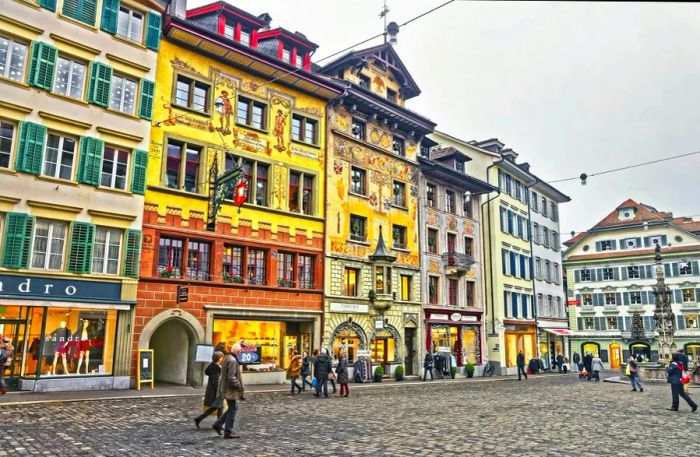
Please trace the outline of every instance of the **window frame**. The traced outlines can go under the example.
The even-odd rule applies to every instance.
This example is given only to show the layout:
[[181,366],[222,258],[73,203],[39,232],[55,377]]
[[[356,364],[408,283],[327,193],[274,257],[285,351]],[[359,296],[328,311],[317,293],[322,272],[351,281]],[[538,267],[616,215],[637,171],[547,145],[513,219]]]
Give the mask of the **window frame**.
[[[407,227],[397,224],[392,224],[392,249],[400,249],[404,250],[407,249]],[[399,243],[396,242],[396,234],[399,233]]]
[[[361,271],[359,268],[346,266],[345,265],[343,275],[343,292],[342,290],[344,296],[355,297],[359,296],[360,282],[360,277]],[[351,285],[349,281],[351,275],[354,275],[354,283]]]
[[[201,115],[207,116],[211,116],[211,93],[212,87],[210,83],[181,73],[174,73],[174,78],[175,84],[173,84],[171,103],[175,107],[188,110]],[[197,110],[194,106],[194,88],[199,85],[201,89],[204,85],[206,88],[206,98],[204,106],[204,111]],[[185,105],[179,103],[177,98],[178,88],[178,83],[180,79],[187,80],[188,89],[187,104]]]
[[[116,111],[131,116],[136,116],[136,112],[138,107],[140,96],[140,79],[128,74],[117,72],[113,72],[113,73],[110,85],[110,93],[108,107],[109,110]],[[133,108],[130,112],[123,109],[126,97],[126,92],[125,90],[127,82],[132,82],[134,85],[134,97]],[[112,107],[113,97],[113,92],[117,84],[117,78],[120,78],[122,82],[121,87],[121,95],[119,103],[119,107]]]
[[[438,305],[439,303],[440,290],[439,289],[440,281],[440,277],[434,275],[430,275],[428,281],[428,300],[429,304],[434,305]],[[431,292],[431,287],[434,287],[434,293]]]
[[[122,262],[123,248],[124,230],[116,227],[96,226],[90,266],[90,272],[94,274],[115,275],[120,275]],[[96,256],[95,254],[96,250],[95,247],[97,244],[97,235],[99,230],[104,230],[106,233],[104,245],[104,253],[101,258],[97,257],[102,261],[102,271],[95,271],[94,264]],[[110,273],[107,271],[110,260],[109,254],[109,250],[112,244],[112,233],[117,232],[119,233],[118,246],[118,254],[116,258],[117,264],[115,273]]]
[[[211,279],[212,255],[212,250],[213,244],[211,241],[194,238],[188,238],[186,241],[186,256],[184,260],[185,266],[185,274],[184,278],[191,280],[204,281],[208,281]],[[191,254],[193,251],[197,254],[195,269],[190,268]],[[200,268],[200,257],[206,255],[206,271]],[[202,252],[204,247],[206,247],[206,253]]]
[[691,276],[693,275],[692,268],[692,261],[688,261],[686,262],[679,262],[679,276]]
[[[392,206],[403,209],[407,209],[406,184],[405,182],[394,180],[392,183]],[[397,190],[401,191],[397,194]]]
[[[164,141],[165,147],[164,155],[166,160],[162,160],[162,186],[166,188],[182,192],[197,194],[203,194],[203,190],[200,189],[204,183],[203,179],[204,167],[201,165],[207,163],[206,151],[207,149],[205,145],[175,136],[166,136]],[[199,163],[196,178],[195,191],[185,190],[185,184],[187,161],[187,150],[191,147],[194,149],[199,149]],[[180,148],[178,174],[178,179],[177,186],[173,188],[168,183],[168,170],[167,163],[169,146],[171,142],[180,143]]]
[[[99,187],[127,191],[129,190],[129,186],[130,168],[132,160],[133,151],[113,145],[105,145],[102,160],[100,164],[100,176]],[[119,163],[117,159],[119,150],[126,152],[127,161],[125,166],[126,172],[124,176],[124,189],[120,188],[115,185],[117,177],[116,170]],[[112,169],[110,175],[110,185],[103,184],[102,181],[106,159],[106,153],[107,149],[113,149],[115,152],[115,158],[112,162]]]
[[[353,165],[352,164],[350,172],[350,194],[362,196],[364,197],[367,196],[367,170]],[[360,184],[358,185],[355,180],[356,173],[361,179],[357,180]]]
[[[70,228],[68,222],[53,219],[43,218],[37,218],[32,231],[31,249],[30,254],[29,269],[55,271],[65,271],[66,252],[70,243]],[[42,253],[45,257],[42,266],[34,266],[36,252],[37,231],[41,222],[49,223],[48,232],[46,238],[46,250]],[[59,268],[49,268],[52,252],[52,244],[59,239],[62,243],[62,247],[60,255],[60,264]],[[56,225],[63,225],[64,228],[63,239],[54,237],[54,230]]]
[[[367,123],[355,117],[353,117],[351,123],[350,136],[356,140],[364,142],[366,141],[366,129]],[[358,133],[355,132],[357,128]]]
[[[439,254],[439,230],[432,228],[427,228],[426,244],[427,252],[430,254]],[[434,234],[434,238],[433,249],[431,249],[431,242],[430,242],[432,234]]]
[[[316,193],[317,174],[290,168],[288,178],[288,189],[287,204],[290,212],[312,216],[316,215]],[[298,175],[299,180],[298,185],[296,201],[297,210],[292,209],[290,205],[292,192],[291,191],[291,179],[293,174]],[[308,203],[308,213],[304,208],[304,197],[307,189],[306,186],[306,179],[311,178],[310,196]]]
[[593,294],[591,293],[582,293],[581,296],[581,304],[587,306],[592,306],[593,304]]
[[[580,274],[581,282],[592,282],[593,280],[592,270],[588,268],[587,268],[579,270]],[[586,278],[584,278],[584,277],[584,272],[586,276]]]
[[391,150],[394,155],[401,157],[406,157],[406,141],[404,138],[397,135],[392,135],[392,146]]
[[[253,98],[239,94],[236,96],[235,115],[236,124],[243,127],[266,132],[268,131],[268,124],[269,106],[266,102]],[[261,119],[261,124],[259,127],[254,125],[254,117],[253,110],[255,107],[262,108]],[[240,102],[246,104],[245,118],[245,122],[241,122],[239,115]]]
[[629,298],[630,304],[642,304],[642,296],[640,291],[630,291],[629,294]]
[[438,194],[438,186],[432,183],[428,182],[426,184],[426,206],[433,208],[437,208]]
[[[267,285],[269,280],[269,276],[267,272],[269,265],[269,250],[255,247],[246,247],[245,272],[245,279],[247,284],[252,285]],[[262,274],[258,273],[258,268],[261,268]],[[260,258],[256,258],[258,253],[261,254]],[[258,263],[262,260],[262,268]],[[251,275],[251,268],[254,269]],[[262,279],[258,279],[261,275]]]
[[[51,91],[51,93],[77,100],[84,100],[86,92],[85,89],[90,77],[89,64],[83,60],[68,54],[61,52],[59,52],[56,59],[54,76]],[[71,96],[71,89],[74,76],[74,64],[79,64],[83,66],[83,80],[81,86],[80,96],[78,97]],[[69,71],[68,78],[66,82],[66,93],[59,92],[56,87],[59,82],[58,75],[60,63],[61,59],[69,61]],[[111,100],[111,84],[110,86],[110,102]]]
[[456,279],[448,278],[448,296],[447,305],[450,306],[455,307],[459,306],[459,281]]
[[[314,146],[318,146],[320,143],[320,120],[296,113],[292,113],[292,117],[291,132],[290,136],[292,141]],[[295,120],[300,122],[299,128],[300,134],[299,138],[294,138],[294,124]],[[313,133],[310,141],[306,138],[307,128],[307,124],[313,124]]]
[[[183,267],[186,261],[186,250],[187,238],[183,238],[175,236],[165,235],[159,234],[158,239],[158,252],[156,261],[154,264],[157,276],[163,277],[162,272],[169,268],[173,268],[173,275],[167,277],[178,278],[183,278]],[[168,240],[167,246],[165,246],[167,258],[167,262],[161,265],[161,249],[163,249],[163,241]],[[179,250],[179,262],[176,263],[174,253]],[[175,247],[173,247],[174,242],[180,245]]]
[[[70,181],[74,180],[75,172],[75,168],[76,160],[80,154],[79,143],[79,138],[54,131],[47,132],[42,157],[41,176]],[[59,141],[57,149],[57,154],[54,173],[53,175],[47,174],[45,170],[47,163],[49,144],[49,139],[51,136],[58,137]],[[73,149],[70,167],[70,176],[67,178],[60,177],[63,156],[65,151],[64,148],[66,139],[73,140]]]
[[627,268],[627,273],[628,279],[639,279],[640,277],[640,266],[633,265],[625,267]]
[[603,293],[604,297],[604,304],[607,305],[617,305],[616,296],[615,292],[605,292]]
[[682,302],[683,303],[695,303],[696,301],[696,293],[695,288],[681,288]]
[[[31,42],[27,43],[10,35],[0,35],[0,40],[4,39],[8,41],[8,45],[6,59],[4,65],[4,71],[0,74],[0,78],[6,79],[17,82],[23,82],[26,78],[29,65],[30,56],[29,54],[31,46]],[[22,72],[18,80],[10,77],[11,65],[13,53],[11,52],[13,43],[14,44],[25,46],[22,61]]]
[[[367,238],[367,217],[362,216],[355,214],[350,214],[349,223],[349,240],[357,242],[366,242]],[[359,235],[354,235],[353,232],[354,221],[360,224],[361,232]]]
[[614,268],[616,267],[603,267],[601,272],[603,281],[610,281],[614,280]]
[[445,211],[451,214],[456,214],[456,196],[455,192],[448,190],[445,191],[446,199],[446,207]]
[[405,274],[400,274],[400,297],[401,301],[411,301],[412,293],[412,286],[413,276]]
[[[120,2],[117,14],[116,28],[115,35],[119,37],[136,43],[143,44],[147,25],[147,14],[140,10],[132,8],[130,5],[125,5]],[[140,37],[138,40],[131,37],[131,31],[133,23],[133,17],[134,13],[141,15],[141,28]],[[127,35],[123,35],[119,33],[119,26],[121,15],[120,13],[122,9],[127,10],[129,18],[127,30]]]
[[8,139],[2,136],[4,129],[5,125],[9,126],[12,130],[11,135],[9,138],[9,151],[4,151],[0,148],[0,162],[1,164],[3,156],[7,158],[7,166],[3,166],[0,164],[0,169],[4,169],[8,170],[12,168],[13,164],[14,155],[13,153],[17,142],[17,138],[19,126],[16,122],[13,122],[5,118],[0,118],[0,145],[2,145],[3,141]]
[[611,251],[613,250],[612,245],[612,240],[603,240],[601,241],[600,242],[600,250],[601,252],[606,251]]

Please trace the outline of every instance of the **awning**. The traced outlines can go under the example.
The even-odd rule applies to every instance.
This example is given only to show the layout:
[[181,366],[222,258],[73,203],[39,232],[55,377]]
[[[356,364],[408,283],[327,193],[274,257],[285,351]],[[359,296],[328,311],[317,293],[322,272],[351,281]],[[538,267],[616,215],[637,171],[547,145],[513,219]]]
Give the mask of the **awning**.
[[574,335],[574,334],[575,333],[568,329],[555,328],[549,329],[551,328],[543,328],[544,331],[557,335],[563,336],[567,336]]

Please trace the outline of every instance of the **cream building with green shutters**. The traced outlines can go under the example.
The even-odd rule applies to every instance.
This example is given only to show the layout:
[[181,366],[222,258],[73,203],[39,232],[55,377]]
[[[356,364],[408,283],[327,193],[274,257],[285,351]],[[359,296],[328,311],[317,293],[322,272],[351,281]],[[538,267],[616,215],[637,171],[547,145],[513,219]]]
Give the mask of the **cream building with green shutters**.
[[7,0],[0,11],[0,215],[0,335],[12,338],[17,354],[6,374],[13,388],[41,390],[128,388],[133,316],[139,271],[143,198],[148,160],[162,9],[154,0]]

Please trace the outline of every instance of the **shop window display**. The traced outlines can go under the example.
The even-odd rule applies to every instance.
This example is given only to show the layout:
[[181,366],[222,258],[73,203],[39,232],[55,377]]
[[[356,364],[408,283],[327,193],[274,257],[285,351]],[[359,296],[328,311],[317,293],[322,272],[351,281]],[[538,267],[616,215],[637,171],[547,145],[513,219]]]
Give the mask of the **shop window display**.
[[522,350],[525,356],[526,364],[534,357],[534,335],[527,333],[523,334],[513,333],[508,333],[505,335],[506,339],[507,367],[515,367],[517,355],[520,350]]
[[371,358],[372,363],[384,364],[395,361],[395,357],[396,341],[388,331],[384,330],[377,333],[372,341],[371,346],[372,355]]
[[473,329],[469,328],[464,328],[463,333],[463,340],[462,344],[463,348],[463,358],[465,363],[478,364],[478,356],[477,352],[478,348],[478,338],[477,331]]
[[337,334],[333,341],[333,357],[338,360],[341,350],[345,350],[349,363],[353,363],[356,359],[357,352],[360,348],[360,339],[355,331],[351,329],[344,329],[337,333]]

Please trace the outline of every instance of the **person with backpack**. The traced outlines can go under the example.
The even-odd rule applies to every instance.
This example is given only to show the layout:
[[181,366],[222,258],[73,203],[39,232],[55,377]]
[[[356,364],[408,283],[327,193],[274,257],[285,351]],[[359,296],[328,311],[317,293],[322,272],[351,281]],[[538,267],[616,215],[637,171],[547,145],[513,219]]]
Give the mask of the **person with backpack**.
[[677,352],[672,355],[672,361],[667,368],[667,383],[671,384],[672,400],[672,407],[666,409],[670,411],[678,411],[679,407],[679,397],[682,397],[688,404],[693,412],[697,411],[698,406],[684,390],[683,374],[684,372],[681,367],[680,356]]
[[632,387],[631,391],[637,391],[637,387],[639,388],[639,392],[643,392],[643,387],[640,380],[638,370],[638,365],[635,359],[634,355],[630,355],[628,362],[627,370],[631,380]]
[[14,348],[11,343],[11,339],[5,335],[0,342],[0,395],[5,395],[7,391],[6,392],[5,375],[5,371],[11,367],[12,359],[14,352]]

